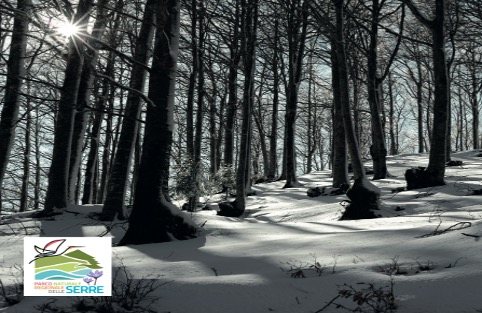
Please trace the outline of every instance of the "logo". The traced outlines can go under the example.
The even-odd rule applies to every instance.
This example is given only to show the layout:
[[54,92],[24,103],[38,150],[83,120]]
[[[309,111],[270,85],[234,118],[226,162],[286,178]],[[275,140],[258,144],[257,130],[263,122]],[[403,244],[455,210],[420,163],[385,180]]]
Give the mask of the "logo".
[[67,237],[63,238],[47,237],[24,237],[24,296],[111,296],[111,238],[91,237]]

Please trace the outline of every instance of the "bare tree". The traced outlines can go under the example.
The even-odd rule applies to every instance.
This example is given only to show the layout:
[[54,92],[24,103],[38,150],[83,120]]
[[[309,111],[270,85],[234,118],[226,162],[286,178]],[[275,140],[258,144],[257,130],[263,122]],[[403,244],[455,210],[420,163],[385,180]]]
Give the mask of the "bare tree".
[[347,192],[347,195],[351,201],[350,205],[346,207],[342,219],[352,219],[373,218],[375,214],[371,211],[378,207],[379,190],[367,180],[354,129],[351,115],[347,65],[345,47],[344,24],[344,0],[332,0],[335,8],[336,22],[334,43],[337,57],[336,70],[338,74],[339,81],[333,83],[338,84],[338,93],[333,96],[338,97],[341,104],[345,133],[354,175],[354,183]]
[[87,36],[87,27],[90,15],[90,11],[93,5],[92,0],[80,0],[76,13],[72,22],[79,26],[79,31],[75,36],[71,36],[69,40],[69,48],[64,82],[59,103],[55,127],[52,159],[50,168],[48,188],[43,211],[38,214],[42,215],[51,213],[56,209],[66,209],[68,202],[68,188],[70,156],[72,144],[73,125],[81,75],[84,61],[86,45],[85,44]]
[[421,23],[430,30],[432,37],[432,52],[435,90],[434,108],[434,112],[432,132],[432,139],[430,147],[429,163],[425,171],[409,170],[406,174],[408,189],[412,189],[433,186],[444,185],[445,165],[447,157],[446,153],[449,107],[449,88],[448,67],[445,49],[445,16],[446,12],[445,5],[445,0],[435,0],[435,9],[433,18],[426,17],[416,5],[410,0],[402,0]]
[[142,105],[140,93],[144,90],[147,72],[147,65],[151,55],[151,47],[154,35],[156,11],[155,13],[156,0],[148,0],[145,6],[144,13],[139,34],[136,40],[134,56],[135,62],[132,69],[129,86],[130,90],[127,97],[127,102],[120,136],[111,173],[108,184],[106,198],[100,219],[105,220],[113,220],[117,215],[120,219],[124,218],[124,204],[129,171],[135,142],[139,129],[139,122]]
[[145,132],[143,144],[143,149],[132,213],[129,218],[129,228],[119,244],[141,244],[170,241],[174,239],[188,239],[196,236],[197,228],[179,209],[169,202],[166,188],[169,177],[169,168],[172,140],[173,126],[173,113],[175,90],[175,82],[179,44],[179,16],[180,4],[179,0],[156,1],[156,32],[149,84],[149,97],[154,104],[147,107]]
[[288,62],[288,79],[286,93],[287,102],[286,106],[285,125],[285,162],[284,166],[286,170],[286,182],[283,188],[290,188],[299,186],[300,184],[297,179],[296,170],[295,138],[296,136],[295,127],[297,111],[299,86],[302,78],[304,51],[305,49],[308,19],[307,1],[293,0],[285,1],[285,5],[287,12]]
[[[15,136],[15,131],[18,121],[19,110],[23,81],[25,77],[25,59],[27,43],[27,35],[29,23],[29,12],[32,8],[32,4],[31,0],[18,0],[14,18],[14,23],[10,45],[10,51],[7,63],[7,79],[5,87],[5,94],[0,119],[0,187],[2,184]],[[2,195],[0,191],[0,213],[2,208]]]

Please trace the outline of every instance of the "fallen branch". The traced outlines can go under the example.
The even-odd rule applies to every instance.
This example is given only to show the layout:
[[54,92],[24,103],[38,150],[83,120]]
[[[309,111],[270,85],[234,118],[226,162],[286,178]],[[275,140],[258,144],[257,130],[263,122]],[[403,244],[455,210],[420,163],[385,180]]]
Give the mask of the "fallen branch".
[[476,238],[480,238],[481,236],[480,235],[476,235],[464,233],[460,233],[463,235]]
[[470,222],[459,222],[443,230],[438,230],[438,226],[437,229],[435,231],[431,232],[431,233],[416,237],[417,238],[424,238],[439,235],[452,231],[464,229],[472,226],[472,223]]

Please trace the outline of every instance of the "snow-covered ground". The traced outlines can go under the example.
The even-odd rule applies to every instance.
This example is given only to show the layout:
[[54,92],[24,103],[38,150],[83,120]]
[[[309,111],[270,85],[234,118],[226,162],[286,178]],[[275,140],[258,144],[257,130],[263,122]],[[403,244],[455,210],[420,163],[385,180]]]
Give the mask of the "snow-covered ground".
[[[152,308],[159,312],[196,313],[318,312],[343,290],[354,289],[366,296],[369,290],[383,290],[386,294],[392,285],[398,312],[409,313],[443,313],[482,312],[482,246],[479,239],[482,234],[482,195],[468,195],[482,188],[482,158],[476,156],[478,150],[454,154],[453,158],[464,162],[462,166],[447,168],[445,186],[411,191],[391,192],[396,188],[405,186],[403,174],[408,167],[428,165],[427,155],[403,155],[388,158],[390,178],[374,182],[382,191],[380,218],[371,220],[339,221],[345,196],[324,196],[309,198],[306,194],[307,187],[330,186],[329,172],[319,172],[299,177],[304,187],[282,190],[283,182],[255,185],[256,195],[248,198],[247,216],[240,219],[217,216],[215,210],[197,212],[192,215],[197,224],[203,225],[201,235],[194,240],[113,248],[114,268],[122,263],[135,278],[155,278],[163,285],[155,291],[158,300]],[[5,218],[0,226],[0,277],[5,284],[12,281],[13,266],[23,264],[23,237],[27,234],[31,236],[97,236],[106,232],[103,225],[88,217],[87,213],[100,210],[99,206],[70,207],[69,212],[50,220],[33,220],[26,215]],[[18,304],[0,311],[25,313],[36,312],[35,306],[50,299],[42,297],[26,297]],[[340,297],[333,302],[353,308],[358,306],[353,300]],[[117,241],[122,237],[122,227],[116,227],[106,235]],[[348,312],[333,305],[320,312]],[[366,308],[365,312],[375,312]]]

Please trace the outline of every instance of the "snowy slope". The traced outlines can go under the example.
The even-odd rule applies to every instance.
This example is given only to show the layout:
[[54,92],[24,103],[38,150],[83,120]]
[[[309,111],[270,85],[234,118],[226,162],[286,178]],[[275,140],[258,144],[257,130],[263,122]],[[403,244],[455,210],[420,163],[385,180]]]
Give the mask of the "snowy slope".
[[[204,224],[199,238],[187,241],[113,248],[115,265],[124,264],[135,278],[155,278],[165,284],[155,291],[159,298],[154,307],[157,311],[174,313],[317,312],[338,294],[339,286],[346,284],[358,290],[365,288],[371,283],[376,289],[390,285],[390,269],[399,268],[392,276],[398,313],[438,313],[477,312],[482,309],[482,246],[478,236],[482,234],[482,196],[468,194],[482,187],[482,158],[476,156],[476,151],[453,154],[453,158],[465,162],[462,166],[447,168],[446,186],[392,193],[393,189],[405,186],[403,174],[408,167],[427,166],[427,155],[403,155],[388,158],[389,171],[393,177],[374,182],[382,191],[380,218],[371,220],[338,221],[345,196],[321,196],[313,199],[306,196],[307,187],[330,185],[329,172],[319,172],[303,176],[299,179],[306,186],[288,190],[281,189],[283,182],[255,185],[257,195],[248,198],[248,208],[246,216],[240,219],[217,216],[215,210],[195,212],[192,217],[199,225]],[[6,220],[0,226],[0,276],[3,282],[12,282],[12,266],[22,263],[22,236],[96,236],[105,233],[105,226],[87,216],[89,212],[99,212],[100,206],[70,207],[69,213],[56,217],[56,221],[35,221],[22,214]],[[12,307],[0,309],[0,312],[36,312],[33,306],[49,300],[41,297],[29,297]],[[114,236],[114,242],[121,238],[123,231],[120,224],[106,236]],[[350,299],[338,298],[335,303],[357,307]],[[347,312],[332,305],[322,312]]]

